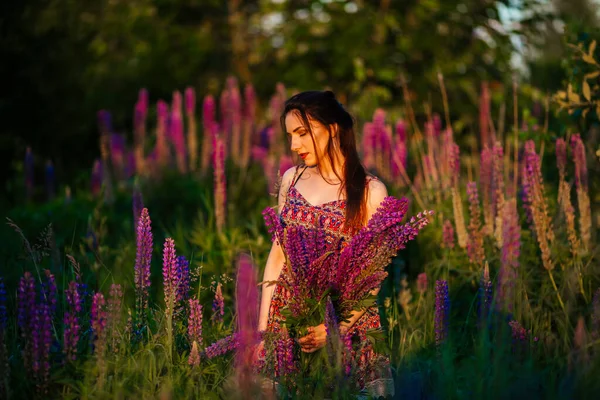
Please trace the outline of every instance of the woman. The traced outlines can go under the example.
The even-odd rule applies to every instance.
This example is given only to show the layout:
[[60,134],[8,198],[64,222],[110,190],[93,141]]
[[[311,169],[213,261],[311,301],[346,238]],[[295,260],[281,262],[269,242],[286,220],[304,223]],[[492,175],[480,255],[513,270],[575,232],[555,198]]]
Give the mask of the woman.
[[[297,94],[286,101],[281,118],[282,127],[289,137],[292,150],[303,160],[303,164],[289,169],[283,175],[278,198],[278,211],[283,224],[318,224],[318,229],[323,229],[327,235],[347,241],[367,223],[387,194],[386,186],[375,177],[367,174],[357,153],[353,119],[337,100],[331,91],[310,91]],[[340,331],[353,336],[360,346],[354,355],[358,388],[377,396],[394,394],[388,359],[375,353],[366,339],[366,330],[381,328],[377,307],[372,307],[366,310],[354,312],[350,319],[340,325]],[[289,294],[281,284],[267,284],[263,286],[259,318],[259,330],[264,331],[278,332],[284,319],[280,312]],[[271,249],[265,268],[263,281],[281,281],[285,258],[281,245],[275,240]],[[327,336],[325,324],[308,328],[309,334],[297,340],[302,351],[308,353],[314,352],[325,346]],[[322,248],[315,251],[324,252],[332,249]]]

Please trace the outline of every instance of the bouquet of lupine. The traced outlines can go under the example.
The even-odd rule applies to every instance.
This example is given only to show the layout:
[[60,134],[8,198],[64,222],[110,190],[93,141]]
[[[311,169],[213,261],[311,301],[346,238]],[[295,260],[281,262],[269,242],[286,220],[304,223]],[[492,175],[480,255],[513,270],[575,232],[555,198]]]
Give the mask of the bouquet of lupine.
[[366,225],[347,242],[327,236],[323,229],[298,225],[283,226],[275,210],[268,207],[263,213],[265,220],[273,239],[279,241],[286,257],[286,264],[279,282],[291,293],[283,311],[288,329],[302,337],[308,327],[323,323],[327,296],[331,297],[339,321],[347,320],[353,312],[374,305],[374,297],[370,293],[379,287],[387,275],[386,267],[400,250],[404,249],[407,242],[415,238],[420,230],[428,224],[428,217],[433,211],[423,211],[405,223],[403,221],[408,209],[408,200],[404,198],[398,199],[388,195]]

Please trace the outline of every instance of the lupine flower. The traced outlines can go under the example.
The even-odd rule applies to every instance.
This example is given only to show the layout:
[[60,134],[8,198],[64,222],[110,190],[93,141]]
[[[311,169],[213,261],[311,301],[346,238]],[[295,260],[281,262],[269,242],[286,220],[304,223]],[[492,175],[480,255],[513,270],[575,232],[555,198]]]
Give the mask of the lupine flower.
[[197,158],[198,144],[195,112],[196,104],[195,90],[191,87],[187,87],[185,91],[185,110],[187,118],[187,123],[188,127],[187,134],[188,158],[190,171],[195,171],[197,166]]
[[224,310],[224,300],[221,287],[220,281],[217,285],[215,292],[215,295],[212,306],[212,316],[211,318],[214,324],[219,324],[223,322]]
[[235,367],[237,379],[237,383],[242,390],[249,390],[252,384],[252,360],[254,347],[258,342],[257,328],[258,324],[259,300],[257,286],[256,270],[249,256],[242,254],[238,260],[238,269],[236,283],[236,313],[238,321],[238,326],[237,328],[240,333],[239,344],[236,354]]
[[513,320],[509,322],[509,324],[511,328],[513,341],[516,342],[524,342],[528,340],[528,331],[524,328],[522,326],[518,321],[514,320]]
[[454,229],[450,220],[446,219],[444,223],[443,228],[443,240],[442,245],[446,248],[453,249],[455,245],[454,240],[455,242],[454,235]]
[[225,145],[222,138],[215,135],[213,142],[213,147],[214,151],[213,156],[214,180],[215,215],[217,231],[221,233],[224,229],[226,217],[226,207],[227,203],[226,190],[225,159]]
[[63,351],[68,361],[75,361],[77,356],[77,347],[79,339],[80,328],[78,315],[81,313],[82,303],[78,288],[77,281],[71,281],[65,293],[67,306],[65,311],[64,318]]
[[110,340],[109,341],[113,351],[118,353],[118,344],[117,346],[118,333],[121,317],[121,312],[123,296],[121,285],[113,283],[110,288],[108,305],[107,324],[107,332]]
[[116,175],[118,179],[123,179],[123,174],[125,155],[125,139],[121,134],[112,133],[110,136],[110,152],[111,162],[113,167],[113,171]]
[[283,329],[280,333],[279,337],[274,341],[274,351],[276,356],[275,363],[275,376],[280,377],[289,375],[297,371],[297,367],[294,361],[294,355],[293,351],[294,343],[294,339],[289,336],[287,329]]
[[241,333],[237,332],[217,341],[211,345],[204,349],[204,353],[207,358],[211,359],[216,357],[227,353],[234,350],[238,347],[240,334]]
[[417,289],[421,296],[426,292],[428,284],[428,280],[427,275],[425,272],[418,274],[417,281]]
[[[326,347],[329,360],[331,366],[335,367],[341,362],[343,349],[342,344],[343,344],[339,327],[339,323],[334,306],[329,295],[326,300],[325,314],[324,323],[327,335],[326,340]],[[289,370],[290,366],[286,365],[284,370]]]
[[198,342],[194,341],[193,340],[192,347],[188,360],[188,364],[193,367],[198,367],[200,364],[200,355],[198,347]]
[[18,323],[22,336],[26,339],[32,332],[31,326],[35,315],[36,301],[35,282],[33,277],[30,272],[25,272],[23,277],[20,280],[17,297],[18,309]]
[[103,180],[102,172],[103,170],[101,160],[96,159],[93,165],[91,175],[91,193],[95,196],[99,194],[100,192]]
[[144,207],[142,194],[138,184],[136,183],[134,186],[132,199],[133,209],[134,229],[135,227],[137,233],[140,218],[142,210]]
[[176,91],[173,94],[170,118],[168,126],[169,126],[169,136],[175,150],[177,166],[180,173],[186,173],[186,159],[184,131],[181,109],[181,96],[180,92]]
[[502,221],[506,218],[503,216],[504,204],[504,174],[503,170],[504,160],[504,155],[503,148],[500,142],[496,142],[493,148],[493,190],[492,196],[493,202],[492,207],[494,214],[494,221],[495,229],[494,234],[498,247],[502,247],[502,230],[503,226]]
[[362,148],[364,153],[363,158],[366,169],[371,169],[375,168],[375,155],[374,128],[372,122],[366,122],[363,126],[363,137]]
[[136,309],[136,313],[140,323],[143,323],[148,304],[148,300],[150,283],[150,268],[153,244],[151,228],[151,222],[147,208],[143,208],[140,214],[140,218],[137,227],[137,236],[136,234],[137,248],[135,270]]
[[520,232],[521,230],[517,211],[516,200],[513,198],[504,204],[504,218],[502,230],[503,232],[503,242],[501,258],[501,266],[498,278],[498,306],[509,312],[513,312],[513,301],[515,294],[514,289],[515,281],[517,277],[517,268],[519,265],[520,243]]
[[49,377],[50,369],[49,357],[50,353],[50,347],[52,343],[52,324],[50,310],[48,304],[41,302],[36,308],[32,326],[32,369],[34,377],[37,382],[38,390],[44,391]]
[[480,223],[480,208],[477,187],[475,182],[469,182],[467,186],[467,193],[470,205],[469,210],[470,210],[469,233],[467,248],[467,253],[472,264],[473,263],[482,266],[485,259],[485,252],[483,246],[483,238]]
[[492,283],[489,274],[489,267],[486,261],[484,268],[481,279],[478,293],[479,307],[479,316],[480,320],[484,320],[487,316],[491,308],[493,293]]
[[201,346],[203,338],[202,333],[202,306],[197,299],[189,299],[188,331],[188,338],[191,343],[196,343],[197,346]]
[[107,317],[106,302],[102,293],[98,292],[93,295],[91,311],[91,326],[94,336],[93,345],[94,343],[94,353],[101,358],[103,357],[106,344],[106,331]]
[[450,304],[447,281],[443,280],[437,280],[436,283],[435,310],[435,315],[434,324],[436,345],[441,345],[447,337],[448,333],[449,318]]
[[210,164],[210,157],[212,153],[213,131],[213,127],[216,123],[215,118],[215,102],[212,96],[209,95],[204,98],[203,103],[202,121],[203,127],[202,155],[201,162],[201,169],[204,174],[207,171]]
[[177,266],[176,270],[177,278],[179,283],[177,289],[176,301],[179,303],[184,302],[187,300],[190,288],[190,276],[189,263],[185,257],[186,256],[177,256]]
[[581,240],[585,249],[589,251],[591,243],[591,210],[588,189],[587,167],[586,162],[585,147],[579,134],[576,134],[571,137],[571,143],[575,167],[576,184],[578,200],[578,206],[580,214],[579,220]]
[[57,299],[57,289],[55,279],[53,274],[48,269],[44,269],[44,281],[42,284],[42,299],[49,307],[49,311],[51,316],[53,315],[56,309]]
[[459,179],[460,173],[460,147],[455,143],[453,141],[449,147],[449,168],[451,175],[452,179],[451,179],[453,187],[457,187]]
[[156,149],[157,159],[160,169],[167,165],[168,161],[168,151],[166,139],[167,131],[167,121],[169,109],[167,103],[160,99],[157,103],[157,116],[156,139]]
[[408,150],[406,140],[406,123],[402,120],[398,120],[395,127],[396,137],[393,155],[392,160],[392,169],[393,177],[396,178],[401,175],[402,169],[406,172],[408,165],[407,167]]
[[168,310],[172,311],[176,301],[179,283],[179,277],[177,273],[177,261],[176,257],[175,244],[172,238],[166,238],[165,241],[163,251],[163,276],[164,298]]

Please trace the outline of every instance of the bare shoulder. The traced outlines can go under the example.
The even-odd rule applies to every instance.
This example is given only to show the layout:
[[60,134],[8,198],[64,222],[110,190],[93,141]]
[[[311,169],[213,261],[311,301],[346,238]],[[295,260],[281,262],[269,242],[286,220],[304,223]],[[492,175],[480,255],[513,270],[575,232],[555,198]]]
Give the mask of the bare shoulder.
[[388,195],[388,192],[385,184],[376,177],[370,174],[367,178],[368,189],[367,202],[367,214],[368,220],[374,214],[379,206]]
[[284,173],[281,177],[281,181],[279,186],[278,203],[278,207],[280,213],[281,209],[285,203],[286,199],[287,193],[297,170],[297,166],[293,166],[284,172]]

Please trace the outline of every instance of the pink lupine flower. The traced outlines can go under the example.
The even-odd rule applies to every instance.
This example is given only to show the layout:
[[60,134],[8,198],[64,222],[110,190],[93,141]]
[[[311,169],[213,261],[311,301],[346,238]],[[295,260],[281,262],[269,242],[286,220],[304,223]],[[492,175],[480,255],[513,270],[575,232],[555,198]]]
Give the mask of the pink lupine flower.
[[212,315],[211,319],[214,323],[219,324],[223,322],[224,310],[224,300],[221,287],[220,281],[217,285],[215,292],[215,295],[212,306]]
[[138,224],[136,237],[137,245],[136,261],[134,269],[135,273],[134,277],[136,297],[136,313],[139,321],[142,325],[145,320],[145,316],[148,305],[150,281],[150,269],[153,246],[153,238],[151,228],[151,222],[147,208],[143,208],[141,212]]
[[202,306],[197,299],[189,299],[188,333],[188,338],[191,343],[196,343],[197,346],[201,346],[203,341],[202,330]]
[[93,344],[94,342],[94,353],[102,358],[106,347],[106,331],[107,317],[106,302],[102,293],[98,292],[93,295],[91,311],[91,326],[94,337]]
[[198,367],[200,364],[200,355],[198,347],[198,344],[195,340],[192,344],[192,348],[188,359],[188,364],[193,367]]
[[418,274],[417,281],[417,288],[418,292],[422,295],[426,292],[428,284],[428,280],[427,275],[425,272]]
[[227,198],[226,187],[225,162],[225,145],[223,139],[215,135],[213,142],[213,159],[214,181],[215,214],[217,231],[221,233],[225,227]]
[[482,266],[485,259],[485,253],[483,245],[483,238],[481,230],[480,209],[477,186],[475,182],[469,182],[467,186],[467,192],[469,200],[470,219],[469,222],[469,234],[467,246],[467,251],[470,261],[475,264]]
[[179,278],[177,275],[177,261],[176,257],[175,244],[173,238],[166,238],[165,241],[163,251],[163,271],[162,269],[163,276],[164,298],[167,306],[167,310],[173,311],[172,307],[176,306],[175,305],[179,282]]
[[79,316],[82,310],[82,300],[79,293],[77,281],[71,281],[68,287],[65,291],[67,307],[64,316],[63,351],[68,361],[75,361],[77,357],[77,348],[79,340],[80,329]]
[[443,240],[442,245],[446,248],[453,249],[455,245],[454,230],[453,226],[450,220],[446,219],[443,226]]

